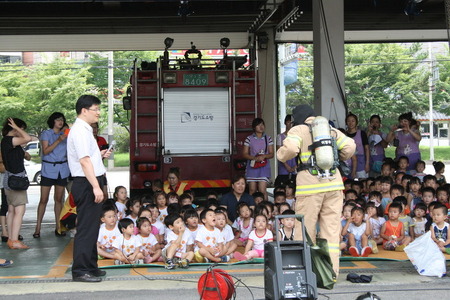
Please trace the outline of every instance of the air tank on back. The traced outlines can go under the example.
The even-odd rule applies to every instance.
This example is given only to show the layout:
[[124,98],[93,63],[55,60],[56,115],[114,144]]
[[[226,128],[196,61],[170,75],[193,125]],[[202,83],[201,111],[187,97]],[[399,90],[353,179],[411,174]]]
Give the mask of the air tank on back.
[[311,125],[312,135],[313,139],[313,143],[321,141],[319,146],[315,148],[315,152],[316,164],[322,171],[319,170],[319,177],[330,178],[331,173],[330,169],[332,169],[334,165],[334,154],[332,144],[330,126],[328,121],[325,117],[317,116],[313,121]]

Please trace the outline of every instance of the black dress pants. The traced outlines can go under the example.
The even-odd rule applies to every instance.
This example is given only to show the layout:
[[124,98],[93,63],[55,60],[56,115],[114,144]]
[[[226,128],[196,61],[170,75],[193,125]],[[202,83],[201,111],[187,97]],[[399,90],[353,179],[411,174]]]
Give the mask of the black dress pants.
[[[75,277],[96,271],[98,269],[97,260],[97,241],[100,223],[102,208],[102,203],[98,204],[94,202],[95,198],[93,191],[93,187],[85,177],[74,177],[73,184],[71,191],[77,208],[77,223],[76,227],[77,231],[74,240],[72,274]],[[101,189],[103,184],[102,175],[97,178]]]

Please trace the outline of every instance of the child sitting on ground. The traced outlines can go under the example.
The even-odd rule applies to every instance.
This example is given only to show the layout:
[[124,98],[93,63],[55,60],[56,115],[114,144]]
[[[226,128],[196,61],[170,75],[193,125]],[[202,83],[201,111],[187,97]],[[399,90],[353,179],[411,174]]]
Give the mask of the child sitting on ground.
[[169,230],[167,234],[166,242],[167,242],[166,246],[162,251],[162,256],[165,262],[165,268],[170,270],[178,266],[182,268],[188,268],[190,263],[194,257],[193,246],[194,242],[191,237],[191,235],[186,229],[184,222],[180,215],[176,214],[170,214],[164,220],[165,224]]
[[237,211],[239,216],[234,222],[232,226],[235,232],[235,243],[239,246],[245,246],[248,239],[250,233],[253,229],[253,223],[252,212],[250,208],[247,203],[242,202],[238,204]]
[[[282,226],[278,231],[277,235],[277,239],[280,241],[292,241],[294,240],[294,236],[295,218],[282,218],[280,222]],[[295,215],[295,211],[288,209],[283,212],[282,215]]]
[[127,189],[123,186],[117,186],[115,189],[113,196],[118,212],[118,220],[120,220],[125,217],[126,213],[127,192]]
[[433,210],[433,221],[431,228],[431,236],[433,240],[438,246],[441,251],[445,253],[450,254],[450,226],[445,220],[447,216],[448,210],[444,205],[440,204],[436,204]]
[[[384,215],[388,215],[388,209],[390,205],[391,202],[393,202],[393,198],[394,199],[400,196],[404,197],[405,199],[407,198],[403,196],[405,191],[402,185],[397,184],[393,184],[390,189],[390,196],[392,200],[388,203],[384,211]],[[406,215],[410,214],[410,210],[407,204],[408,202],[406,199],[407,203],[406,201],[405,207],[403,207],[402,213],[406,214]]]
[[279,191],[274,194],[274,202],[275,204],[280,203],[285,203],[286,201],[286,196],[285,192],[281,191]]
[[127,201],[126,207],[127,209],[125,218],[127,218],[133,221],[133,223],[136,227],[136,221],[138,217],[139,212],[142,205],[141,204],[140,197],[135,197]]
[[368,257],[372,252],[370,247],[368,247],[368,237],[371,233],[371,229],[370,222],[364,222],[364,211],[361,207],[355,206],[351,212],[351,216],[342,230],[342,235],[346,235],[348,232],[348,250],[350,254],[354,257]]
[[419,237],[425,233],[425,226],[427,222],[426,216],[427,206],[423,203],[419,203],[415,206],[414,211],[414,216],[411,221],[411,227],[412,227],[410,231],[411,235],[411,240],[413,240]]
[[201,220],[204,226],[198,231],[195,242],[196,246],[195,255],[195,260],[200,263],[205,262],[228,262],[230,259],[230,257],[225,255],[226,251],[224,248],[224,239],[219,229],[215,227],[216,225],[216,219],[215,212],[210,209],[205,209],[201,214]]
[[118,227],[122,234],[116,238],[113,242],[113,247],[115,248],[115,252],[119,257],[115,262],[116,265],[125,264],[132,264],[143,263],[141,261],[144,257],[140,251],[141,243],[133,234],[134,230],[134,224],[132,220],[127,218],[125,218],[119,221]]
[[[425,187],[421,189],[422,196],[422,200],[424,204],[428,207],[430,206],[430,204],[436,200],[435,197],[435,189],[431,187]],[[427,210],[428,213],[431,210]]]
[[290,206],[291,208],[295,208],[295,184],[293,183],[289,183],[291,184],[286,185],[286,201]]
[[264,194],[261,192],[256,192],[252,194],[253,200],[254,198],[255,205],[257,205],[262,202],[264,201]]
[[[351,213],[352,209],[357,205],[354,201],[348,201],[344,203],[343,208],[341,219],[341,234],[342,230],[346,225],[351,217]],[[342,234],[341,235],[340,250],[343,251],[347,249],[348,239],[348,234],[346,231],[345,234]]]
[[241,261],[246,260],[253,258],[260,258],[264,257],[264,245],[265,243],[273,241],[273,235],[271,231],[267,227],[267,217],[263,214],[255,216],[255,229],[250,233],[249,238],[244,251],[244,255],[237,251],[233,254],[235,258]]
[[391,187],[393,183],[393,181],[391,177],[388,177],[386,176],[381,178],[381,185],[382,201],[381,203],[383,211],[385,210],[387,206],[392,200],[390,192]]
[[378,251],[377,245],[381,245],[383,241],[380,235],[382,225],[385,223],[385,219],[383,217],[383,213],[380,205],[373,201],[369,201],[366,206],[367,220],[370,222],[371,230],[369,238],[369,245],[372,249],[372,253],[376,254]]
[[117,217],[116,212],[114,207],[109,205],[103,205],[102,210],[103,210],[101,219],[102,223],[100,227],[97,242],[97,249],[98,255],[104,258],[114,259],[118,259],[121,257],[116,254],[114,250],[113,243],[121,234],[117,226]]
[[168,210],[167,212],[168,204],[166,194],[163,192],[158,192],[154,194],[155,199],[155,203],[157,207],[160,212],[159,219],[159,221],[164,222],[164,218],[168,215]]
[[380,192],[376,191],[371,191],[368,196],[368,202],[373,202],[375,206],[376,207],[378,208],[379,206],[380,211],[383,213],[381,206],[382,198],[382,194]]
[[190,209],[185,211],[183,218],[184,221],[188,229],[188,231],[191,235],[192,240],[195,241],[196,236],[199,230],[204,225],[199,224],[199,220],[197,212],[191,207]]
[[166,197],[167,197],[167,205],[169,205],[173,203],[177,203],[179,202],[179,198],[178,194],[174,192],[169,192],[171,193],[168,193]]
[[415,207],[418,203],[422,202],[422,199],[420,191],[421,189],[421,182],[419,178],[417,177],[412,177],[409,182],[409,190],[411,202],[409,204],[411,211],[414,211]]
[[445,166],[443,162],[439,161],[435,161],[432,163],[435,170],[435,177],[439,186],[446,184],[446,179],[444,175],[445,171]]
[[415,172],[414,176],[419,178],[420,182],[423,182],[424,176],[428,175],[425,173],[424,173],[426,166],[425,162],[423,160],[419,160],[418,162],[417,160],[415,171],[416,169],[416,174]]
[[436,190],[438,186],[436,177],[432,175],[425,175],[423,179],[423,187],[430,187]]
[[283,203],[281,203],[277,205],[278,215],[282,215],[284,211],[289,210],[291,210],[291,208],[287,202]]
[[237,245],[234,241],[234,236],[233,231],[230,225],[228,225],[228,219],[227,215],[226,210],[221,209],[217,209],[215,212],[216,216],[216,226],[220,231],[224,239],[224,243],[225,255],[230,256],[231,259],[233,255],[233,254],[237,247]]
[[449,193],[446,187],[445,186],[441,186],[436,189],[436,197],[438,202],[442,204],[448,208],[450,207],[449,202]]
[[166,229],[164,225],[159,219],[160,212],[159,211],[155,204],[150,204],[146,206],[146,209],[150,211],[151,212],[150,221],[153,228],[156,228],[157,232],[158,233],[154,233],[155,236],[159,244],[161,249],[164,247],[164,237]]
[[409,215],[409,211],[407,211],[407,199],[403,196],[399,196],[394,198],[393,202],[396,202],[401,203],[402,207],[402,211],[400,213],[399,219],[403,224],[404,231],[405,233],[405,237],[401,246],[397,249],[395,250],[400,251],[410,243],[411,241],[410,229],[411,225],[411,218]]
[[397,162],[397,166],[396,174],[400,173],[408,174],[409,161],[408,157],[404,156],[400,156]]
[[402,204],[397,202],[390,204],[388,215],[388,219],[383,225],[381,229],[380,235],[383,239],[383,249],[392,251],[395,250],[398,246],[402,245],[403,241],[405,238],[404,234],[403,223],[399,220],[400,214],[402,210]]
[[184,193],[179,197],[178,204],[182,207],[186,205],[191,205],[192,207],[192,199],[190,194]]
[[141,252],[144,258],[144,263],[148,264],[149,263],[156,261],[160,258],[161,254],[161,250],[158,246],[158,242],[155,237],[151,232],[152,230],[152,226],[149,219],[145,217],[141,217],[136,221],[138,230],[139,228],[139,233],[137,236],[137,238],[141,244]]

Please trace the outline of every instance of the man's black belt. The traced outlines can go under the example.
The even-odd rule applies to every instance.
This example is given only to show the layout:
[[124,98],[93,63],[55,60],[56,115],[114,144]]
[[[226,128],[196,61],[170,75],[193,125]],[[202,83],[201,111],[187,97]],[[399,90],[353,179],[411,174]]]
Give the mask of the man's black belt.
[[55,166],[57,164],[62,164],[67,163],[67,160],[63,161],[52,162],[44,160],[42,160],[42,162],[49,163],[49,164],[53,164]]

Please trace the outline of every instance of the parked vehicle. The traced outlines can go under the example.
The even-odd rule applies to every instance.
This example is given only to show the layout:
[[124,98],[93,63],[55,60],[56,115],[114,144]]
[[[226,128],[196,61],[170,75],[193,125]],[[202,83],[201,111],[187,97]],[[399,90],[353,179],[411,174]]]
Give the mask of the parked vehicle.
[[39,185],[41,181],[41,168],[42,164],[40,163],[36,163],[32,161],[30,161],[24,160],[25,171],[26,171],[28,178],[30,182],[34,182]]
[[24,150],[29,153],[29,154],[33,156],[37,156],[40,155],[40,142],[38,141],[31,141],[25,146]]
[[245,66],[249,61],[246,56],[227,56],[225,48],[223,59],[201,59],[201,53],[194,46],[184,54],[185,59],[169,59],[168,51],[154,63],[142,62],[140,69],[135,62],[134,71],[130,80],[131,86],[123,100],[124,110],[130,110],[130,192],[140,194],[151,188],[154,179],[164,179],[171,167],[180,167],[183,181],[198,193],[211,189],[229,190],[230,180],[235,174],[244,172],[246,160],[242,156],[243,141],[252,131],[251,125],[254,118],[260,115],[258,83],[256,66],[252,64]]

